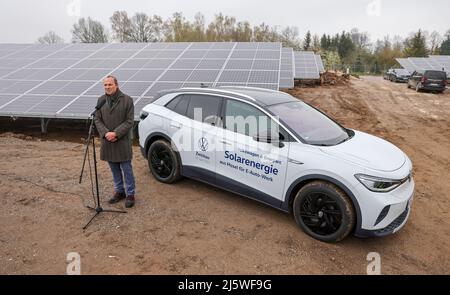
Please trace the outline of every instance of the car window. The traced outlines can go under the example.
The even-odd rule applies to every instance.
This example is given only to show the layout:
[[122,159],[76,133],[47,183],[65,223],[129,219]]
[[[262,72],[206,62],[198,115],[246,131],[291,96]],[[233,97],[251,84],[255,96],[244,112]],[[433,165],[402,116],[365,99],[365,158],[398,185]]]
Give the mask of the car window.
[[213,125],[217,124],[218,113],[219,115],[219,110],[222,100],[222,98],[216,96],[202,95],[191,95],[189,103],[187,110],[187,116],[191,119],[201,122],[207,123]]
[[166,103],[166,107],[179,114],[185,116],[186,114],[187,107],[189,103],[189,96],[187,95],[180,95],[172,99],[167,105]]
[[440,80],[438,79],[445,80],[446,78],[446,73],[442,71],[429,71],[425,72],[425,77],[427,77],[429,79],[433,79]]
[[231,99],[227,99],[225,105],[225,129],[248,136],[253,137],[259,133],[268,135],[272,132],[278,136],[279,132],[280,132],[278,124],[263,112],[251,105],[246,103]]
[[178,103],[182,97],[183,96],[178,96],[174,98],[166,104],[166,108],[167,108],[173,111]]
[[267,107],[271,112],[279,117],[281,121],[307,143],[314,145],[326,145],[324,146],[336,145],[349,139],[350,135],[347,131],[324,114],[310,106],[300,101],[292,102],[278,104]]

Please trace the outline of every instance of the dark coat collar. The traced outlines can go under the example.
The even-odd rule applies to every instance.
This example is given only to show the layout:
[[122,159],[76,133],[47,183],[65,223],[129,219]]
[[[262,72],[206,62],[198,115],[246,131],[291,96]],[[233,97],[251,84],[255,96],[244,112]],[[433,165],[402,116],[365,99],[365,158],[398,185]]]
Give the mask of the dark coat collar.
[[119,103],[120,102],[120,98],[124,96],[124,94],[119,90],[121,89],[118,89],[114,96],[118,97],[117,98],[114,103],[110,109],[110,112],[112,112]]

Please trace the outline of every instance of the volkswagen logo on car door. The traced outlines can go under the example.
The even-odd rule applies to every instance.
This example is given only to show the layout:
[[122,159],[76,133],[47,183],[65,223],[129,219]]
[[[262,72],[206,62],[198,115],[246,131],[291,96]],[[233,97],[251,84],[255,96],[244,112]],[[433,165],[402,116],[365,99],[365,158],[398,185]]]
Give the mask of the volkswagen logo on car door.
[[207,151],[208,147],[208,140],[205,138],[203,137],[199,139],[198,144],[200,150],[204,152]]

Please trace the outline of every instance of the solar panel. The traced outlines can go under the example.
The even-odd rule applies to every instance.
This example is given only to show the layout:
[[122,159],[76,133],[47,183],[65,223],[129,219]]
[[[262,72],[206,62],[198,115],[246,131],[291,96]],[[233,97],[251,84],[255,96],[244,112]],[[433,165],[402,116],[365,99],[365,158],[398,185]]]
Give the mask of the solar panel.
[[316,55],[312,52],[304,51],[306,52],[294,52],[295,67],[295,71],[294,75],[295,79],[302,79],[313,80],[320,79],[319,68],[316,59]]
[[154,101],[154,98],[150,97],[142,97],[142,98],[136,101],[135,103],[135,107],[134,111],[135,115],[135,119],[138,120],[139,116],[139,115],[141,111],[146,105],[152,103],[150,102]]
[[55,114],[57,112],[76,98],[76,96],[62,96],[52,95],[54,96],[49,96],[39,102],[24,112],[28,115],[46,115],[52,118]]
[[223,85],[247,86],[277,89],[283,85],[289,87],[293,86],[293,54],[291,49],[283,60],[281,43],[262,42],[260,43],[210,42],[198,43],[128,43],[106,44],[60,44],[54,45],[30,44],[0,44],[0,116],[39,116],[63,118],[86,118],[91,111],[103,89],[102,81],[105,76],[112,74],[118,77],[120,88],[135,99],[140,108],[161,90],[183,87],[198,87],[202,84],[212,87]]
[[26,111],[42,101],[47,97],[45,96],[38,96],[24,95],[10,103],[4,107],[2,109],[3,112],[10,112],[15,113],[26,112]]
[[14,80],[10,80],[6,82],[8,82],[9,86],[2,88],[2,93],[13,94],[21,94],[28,91],[33,88],[41,82],[37,81],[24,81]]
[[205,59],[201,61],[200,62],[196,68],[199,69],[222,69],[226,61],[226,59]]
[[319,72],[322,73],[325,71],[325,70],[322,59],[320,55],[316,55],[315,57],[316,59],[316,63],[318,67]]
[[86,114],[90,114],[94,108],[97,102],[98,98],[93,96],[80,96],[61,109],[55,114],[60,115],[61,115],[67,118],[73,117],[74,118],[86,118]]
[[448,56],[440,55],[442,56],[430,56],[431,61],[432,60],[437,64],[438,64],[441,70],[444,69],[447,73],[448,76],[450,76],[450,56],[446,55]]
[[293,49],[291,48],[283,48],[282,51],[281,59],[280,76],[280,88],[293,88],[294,86],[294,76]]
[[416,70],[414,65],[406,58],[396,58],[396,61],[405,69],[410,73],[412,73]]
[[428,58],[408,58],[409,61],[414,65],[416,69],[421,70],[441,70],[442,68],[432,60]]

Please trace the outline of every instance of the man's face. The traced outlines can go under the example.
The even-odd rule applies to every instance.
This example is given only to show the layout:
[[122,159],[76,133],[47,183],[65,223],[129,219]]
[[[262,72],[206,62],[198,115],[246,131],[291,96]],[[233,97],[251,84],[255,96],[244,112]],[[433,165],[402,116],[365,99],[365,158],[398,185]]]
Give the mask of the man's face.
[[115,93],[117,91],[118,87],[115,83],[113,78],[107,78],[105,79],[104,80],[104,86],[105,92],[107,95],[111,95]]

